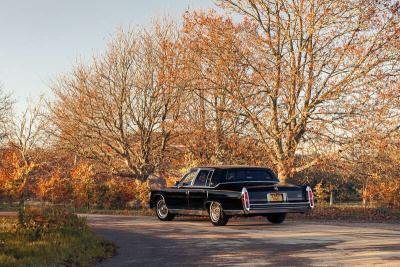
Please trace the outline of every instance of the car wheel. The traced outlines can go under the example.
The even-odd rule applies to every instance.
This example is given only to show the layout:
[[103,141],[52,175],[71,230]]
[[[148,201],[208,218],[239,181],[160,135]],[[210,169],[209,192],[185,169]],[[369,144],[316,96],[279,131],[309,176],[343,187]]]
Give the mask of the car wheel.
[[163,197],[161,197],[157,199],[156,206],[156,214],[159,220],[164,221],[172,221],[175,216],[175,215],[170,213],[166,205],[165,201]]
[[209,217],[214,226],[222,226],[226,225],[229,219],[229,218],[224,212],[222,207],[220,203],[216,202],[212,202],[209,207]]
[[284,221],[286,217],[286,213],[274,213],[276,214],[271,214],[267,215],[267,217],[268,221],[274,224],[280,224]]

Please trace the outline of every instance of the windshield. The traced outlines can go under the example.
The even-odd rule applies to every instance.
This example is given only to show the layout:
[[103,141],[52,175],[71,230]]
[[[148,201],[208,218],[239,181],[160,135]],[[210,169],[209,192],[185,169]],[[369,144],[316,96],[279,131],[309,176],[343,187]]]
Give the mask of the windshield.
[[230,170],[227,170],[226,177],[226,182],[242,182],[261,181],[277,181],[277,180],[270,170],[266,169],[234,169]]
[[191,185],[193,180],[196,176],[197,172],[197,170],[191,170],[190,172],[185,175],[184,176],[179,183],[180,186],[184,186]]

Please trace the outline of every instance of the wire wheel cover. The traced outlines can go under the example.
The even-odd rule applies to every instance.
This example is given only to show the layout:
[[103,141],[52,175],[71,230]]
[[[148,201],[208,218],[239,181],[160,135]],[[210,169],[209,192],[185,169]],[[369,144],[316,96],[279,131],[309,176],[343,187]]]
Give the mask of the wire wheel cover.
[[160,218],[166,218],[168,214],[168,209],[165,203],[164,199],[160,199],[157,203],[157,213]]
[[212,221],[215,222],[219,221],[219,220],[221,216],[221,209],[222,211],[220,204],[218,203],[213,202],[210,207],[210,216]]

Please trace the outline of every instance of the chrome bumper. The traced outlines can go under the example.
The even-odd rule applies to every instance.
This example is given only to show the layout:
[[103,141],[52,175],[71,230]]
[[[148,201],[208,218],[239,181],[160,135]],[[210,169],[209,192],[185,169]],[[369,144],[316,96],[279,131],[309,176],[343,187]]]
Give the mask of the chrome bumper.
[[254,204],[250,204],[250,210],[223,210],[228,215],[254,215],[261,214],[259,215],[274,213],[304,213],[310,211],[311,209],[309,202],[305,202],[289,203],[286,202],[282,203],[276,203]]

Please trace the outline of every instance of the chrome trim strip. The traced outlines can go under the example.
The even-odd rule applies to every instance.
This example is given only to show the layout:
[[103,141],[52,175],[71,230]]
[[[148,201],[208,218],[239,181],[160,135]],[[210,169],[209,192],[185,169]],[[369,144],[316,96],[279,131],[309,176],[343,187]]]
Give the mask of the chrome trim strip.
[[[294,198],[290,198],[288,197],[287,201],[283,201],[286,202],[290,202],[290,201],[294,202],[298,201],[296,202],[305,202],[303,198],[299,199]],[[266,202],[266,203],[268,202],[266,198],[257,198],[259,199],[252,198],[251,201],[254,202]],[[271,202],[273,202],[272,200]]]
[[[217,186],[225,184],[229,184],[244,183],[242,184],[251,183],[265,183],[276,184],[280,182],[278,181],[240,181],[238,182],[227,182],[219,183],[214,186],[195,186],[195,188],[207,188],[209,189],[219,187]],[[192,185],[185,185],[187,186],[175,187],[178,188],[192,188]],[[197,175],[196,173],[196,177],[197,179]],[[179,181],[180,182],[183,178]]]
[[228,182],[218,183],[221,184],[225,184],[240,183],[272,183],[270,184],[274,183],[277,184],[275,183],[279,183],[279,181],[238,181],[236,182]]
[[256,210],[258,209],[253,209],[248,212],[246,212],[242,210],[224,210],[224,212],[228,215],[238,215],[255,214],[259,214],[278,213],[300,213],[308,211],[312,209],[308,206],[302,206],[300,207],[279,207],[267,209],[262,209]]
[[189,215],[197,215],[201,216],[208,215],[208,212],[204,210],[194,210],[178,209],[169,209],[169,210],[172,214]]
[[275,203],[268,202],[260,204],[250,203],[252,205],[257,205],[255,206],[260,205],[274,206],[283,205],[308,205],[309,207],[309,202],[277,202]]

